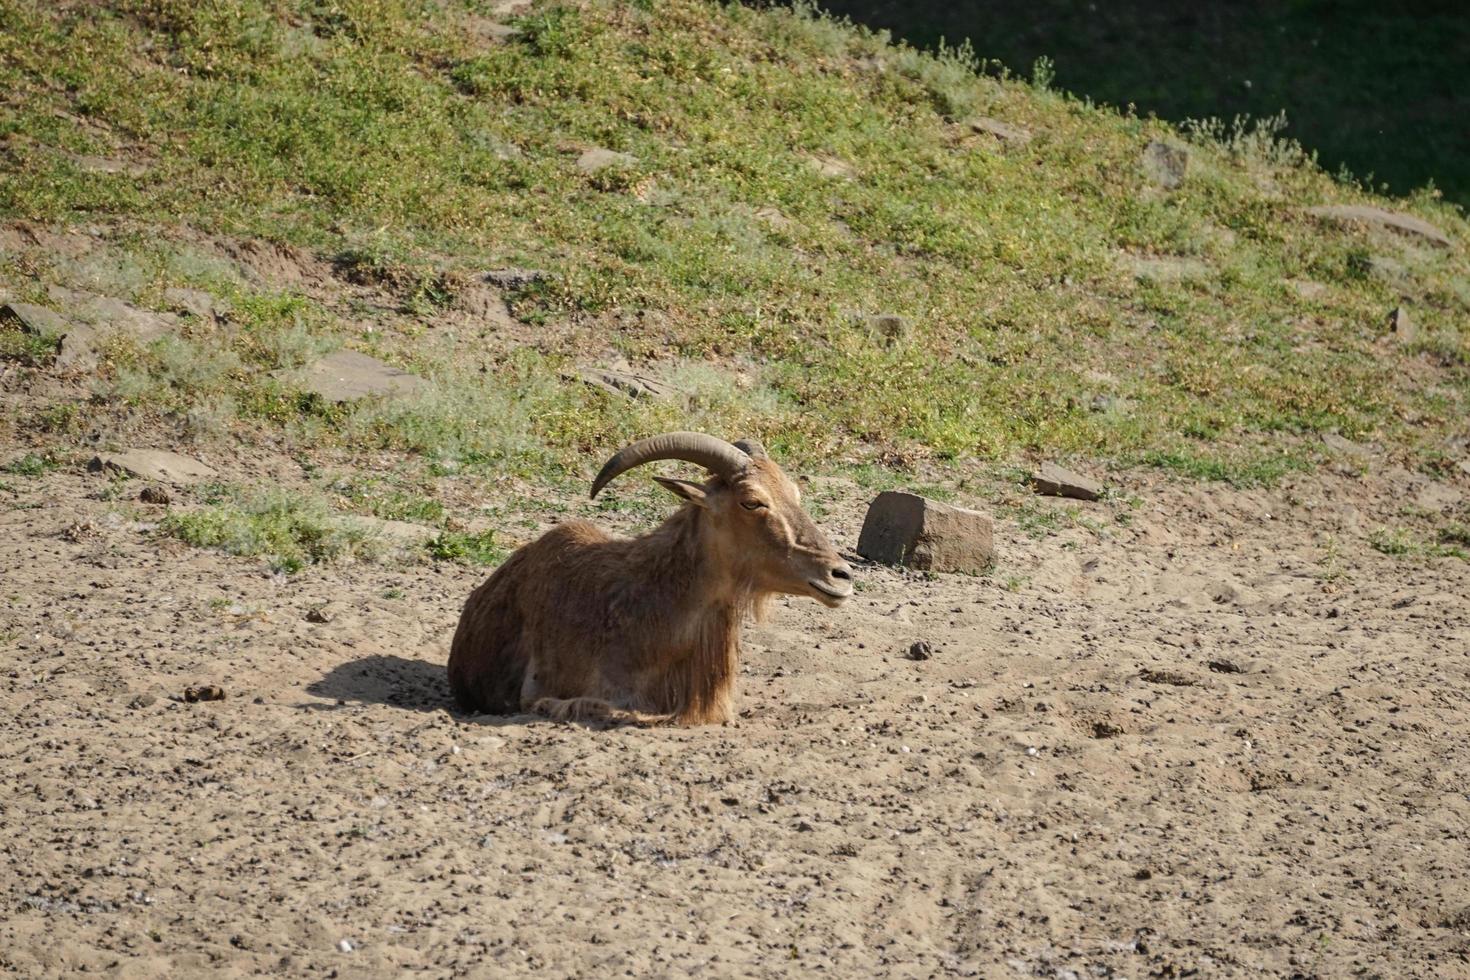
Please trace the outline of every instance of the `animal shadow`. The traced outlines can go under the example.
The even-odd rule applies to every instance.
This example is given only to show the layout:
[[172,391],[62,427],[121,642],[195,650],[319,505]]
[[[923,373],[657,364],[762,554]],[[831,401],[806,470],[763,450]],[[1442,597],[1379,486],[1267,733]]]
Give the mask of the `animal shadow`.
[[446,672],[443,665],[391,655],[370,655],[336,666],[320,679],[307,686],[306,691],[315,696],[350,703],[382,704],[407,710],[427,712],[442,710],[457,712],[448,687]]

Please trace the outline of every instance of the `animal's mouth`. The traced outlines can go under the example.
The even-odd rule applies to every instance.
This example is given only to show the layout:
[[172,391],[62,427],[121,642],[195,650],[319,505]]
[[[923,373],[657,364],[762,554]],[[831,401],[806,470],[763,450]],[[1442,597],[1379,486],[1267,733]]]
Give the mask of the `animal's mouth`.
[[815,597],[825,605],[835,608],[852,596],[852,589],[850,588],[844,591],[835,589],[817,580],[813,579],[807,582],[808,586],[816,593]]

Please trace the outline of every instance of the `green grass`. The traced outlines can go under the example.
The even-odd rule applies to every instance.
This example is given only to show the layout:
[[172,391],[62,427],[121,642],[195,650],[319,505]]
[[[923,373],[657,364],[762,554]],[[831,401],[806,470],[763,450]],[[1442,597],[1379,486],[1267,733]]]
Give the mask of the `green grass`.
[[4,472],[19,476],[33,477],[43,475],[56,469],[61,465],[60,461],[49,455],[27,453],[6,463],[3,468]]
[[508,557],[510,550],[496,542],[494,530],[476,533],[452,531],[441,532],[427,543],[428,554],[435,560],[453,561],[469,565],[498,565]]
[[1369,542],[1374,549],[1388,556],[1406,558],[1426,558],[1451,557],[1470,562],[1470,533],[1463,524],[1439,530],[1435,540],[1425,541],[1408,530],[1399,528],[1380,528],[1369,533]]
[[274,570],[294,573],[313,563],[372,556],[378,550],[370,533],[332,513],[320,500],[278,490],[258,491],[231,490],[208,495],[211,502],[198,510],[170,513],[160,523],[160,531],[197,547],[219,549],[231,555],[266,558]]
[[6,324],[0,324],[0,360],[11,360],[31,364],[42,364],[49,363],[59,349],[59,339],[53,336],[31,333]]
[[[158,306],[168,285],[205,286],[234,304],[226,324],[194,322],[153,345],[115,347],[76,423],[153,417],[199,440],[260,432],[294,450],[395,454],[441,473],[560,486],[581,481],[612,447],[657,428],[755,435],[792,466],[834,465],[838,459],[903,471],[922,461],[1007,463],[1026,453],[1162,467],[1187,477],[1256,485],[1315,464],[1319,431],[1376,439],[1414,463],[1433,457],[1470,406],[1469,224],[1430,193],[1388,203],[1436,222],[1462,244],[1444,253],[1307,218],[1308,204],[1377,199],[1329,176],[1269,132],[1180,134],[1163,123],[1098,109],[1044,86],[986,75],[966,49],[927,55],[806,12],[676,0],[537,5],[506,45],[476,35],[470,2],[253,0],[222,6],[171,0],[115,0],[82,6],[15,0],[0,8],[0,83],[16,95],[0,106],[0,215],[62,226],[108,218],[133,302]],[[428,391],[405,401],[333,407],[301,393],[290,371],[341,345],[381,356],[430,380]],[[452,313],[477,271],[510,264],[548,270],[550,278],[507,297],[516,316],[539,327],[537,350],[488,352],[474,325]],[[193,236],[254,236],[304,247],[329,263],[338,284],[259,286],[197,246]],[[635,361],[653,357],[689,397],[632,403],[562,379],[578,358],[608,344]],[[1153,138],[1189,146],[1190,174],[1172,194],[1149,185],[1138,159]],[[71,273],[35,258],[0,267],[0,287],[29,292]],[[1424,339],[1411,349],[1377,347],[1387,308],[1408,301]],[[980,112],[1026,127],[1035,139],[1007,148],[962,125]],[[574,162],[591,145],[631,154],[636,164],[587,175]],[[97,173],[76,165],[76,155],[134,155],[145,174]],[[902,315],[912,328],[897,342],[865,329],[865,316]],[[1139,274],[1140,259],[1188,260],[1189,275]],[[1402,281],[1379,279],[1373,257],[1395,262]],[[380,290],[387,308],[348,296],[349,289]],[[1322,286],[1307,300],[1290,282]]]

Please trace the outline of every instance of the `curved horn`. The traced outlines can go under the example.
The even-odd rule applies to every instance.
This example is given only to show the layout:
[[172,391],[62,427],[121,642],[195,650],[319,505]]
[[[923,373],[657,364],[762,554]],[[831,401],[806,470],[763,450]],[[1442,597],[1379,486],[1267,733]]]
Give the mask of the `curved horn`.
[[761,459],[768,458],[766,450],[760,442],[751,438],[745,438],[735,442],[734,446],[747,454],[753,459]]
[[729,478],[744,469],[751,459],[750,455],[725,441],[706,434],[690,432],[672,432],[649,437],[624,448],[608,460],[594,481],[590,496],[594,498],[609,482],[626,471],[649,462],[665,459],[677,459],[692,462],[722,477]]

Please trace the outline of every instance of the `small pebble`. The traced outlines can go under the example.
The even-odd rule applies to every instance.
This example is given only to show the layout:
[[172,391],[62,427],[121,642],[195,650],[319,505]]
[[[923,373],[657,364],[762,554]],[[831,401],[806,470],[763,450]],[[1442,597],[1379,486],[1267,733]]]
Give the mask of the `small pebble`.
[[920,640],[913,643],[910,647],[908,653],[908,658],[915,661],[924,661],[932,658],[933,653],[931,644],[928,641]]
[[347,939],[343,939],[336,945],[340,952],[349,953],[353,951],[354,947],[351,941]]

